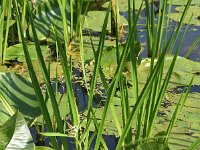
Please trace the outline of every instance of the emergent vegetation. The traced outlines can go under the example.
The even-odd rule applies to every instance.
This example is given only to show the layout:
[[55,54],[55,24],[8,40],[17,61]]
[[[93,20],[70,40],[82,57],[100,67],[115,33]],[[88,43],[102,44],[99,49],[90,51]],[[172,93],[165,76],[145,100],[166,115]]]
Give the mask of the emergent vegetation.
[[[190,93],[193,87],[200,84],[200,63],[188,59],[193,50],[200,41],[200,34],[183,57],[179,56],[185,36],[191,25],[200,25],[198,12],[200,4],[198,0],[162,0],[158,1],[140,0],[63,0],[0,0],[0,117],[0,149],[61,149],[65,150],[70,149],[114,149],[118,150],[123,149],[153,150],[170,149],[196,149],[200,146],[199,127],[199,106],[200,93],[196,92]],[[140,41],[140,32],[142,28],[146,44]],[[141,53],[146,51],[148,58],[142,58]],[[177,4],[181,6],[176,7],[177,13],[171,12]],[[170,26],[171,20],[175,20],[172,27]],[[115,140],[111,139],[113,135]]]

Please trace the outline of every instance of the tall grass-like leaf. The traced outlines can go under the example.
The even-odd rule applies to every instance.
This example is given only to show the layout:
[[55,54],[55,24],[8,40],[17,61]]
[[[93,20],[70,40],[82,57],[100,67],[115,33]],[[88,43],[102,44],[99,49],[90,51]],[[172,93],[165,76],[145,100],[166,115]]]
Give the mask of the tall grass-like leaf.
[[[152,33],[153,35],[154,22],[151,22],[151,15],[153,15],[153,11],[151,14],[149,7],[149,0],[145,0],[146,10],[145,12],[146,16],[146,21],[147,35],[147,44],[148,56],[151,56],[152,54],[152,45],[153,45],[151,40],[153,36]],[[153,10],[153,6],[152,4],[152,8]],[[154,21],[153,18],[152,21]]]
[[[153,114],[152,112],[151,116],[148,132],[148,136],[150,135],[155,119],[156,115],[157,117],[158,110],[160,107],[161,102],[163,98],[165,92],[167,88],[168,83],[170,79],[173,69],[173,68],[175,64],[176,59],[180,51],[181,46],[186,33],[189,26],[188,24],[187,26],[178,45],[178,47],[176,51],[176,53],[170,66],[165,78],[164,83],[163,83],[161,88],[159,89],[161,90],[157,89],[159,90],[158,97],[154,98],[154,100],[156,99],[155,103],[155,107],[156,108],[152,109]],[[173,39],[172,43],[175,40],[177,39]],[[161,77],[159,82],[161,82],[161,78],[162,79]],[[161,74],[162,76],[162,73]]]
[[187,147],[187,150],[193,150],[199,148],[200,144],[200,138],[199,138],[192,144],[191,145],[188,149]]
[[88,88],[89,90],[87,83],[88,80],[87,79],[86,73],[84,72],[86,72],[85,69],[85,64],[84,51],[83,42],[82,27],[82,23],[80,26],[80,31],[79,32],[80,36],[79,34],[80,40],[80,49],[81,63],[83,74],[84,80],[86,84],[85,86],[86,86],[87,91],[88,93]]
[[176,40],[173,40],[172,44],[171,42],[171,47],[169,51],[170,54],[172,54],[174,46],[175,46],[176,41],[181,29],[183,22],[184,19],[189,8],[191,4],[192,0],[187,0],[187,3],[185,7],[180,20],[179,25],[178,27],[174,38]]
[[[71,73],[69,68],[67,64],[68,62],[67,63],[66,53],[62,47],[58,34],[56,29],[54,29],[56,37],[57,46],[60,54],[64,76],[66,84],[67,90],[68,93],[67,93],[69,97],[69,103],[71,110],[70,108],[71,112],[71,117],[73,118],[71,118],[73,122],[73,126],[78,129],[79,127],[79,117],[78,110],[74,95],[71,84],[71,75],[70,75]],[[76,142],[78,142],[78,133],[76,132],[75,134]],[[76,147],[77,145],[79,143],[76,143]]]
[[[73,124],[77,129],[79,126],[79,119],[78,110],[74,96],[74,94],[71,85],[71,74],[70,70],[71,70],[68,65],[68,62],[66,54],[68,47],[69,42],[70,44],[69,33],[68,29],[67,26],[66,12],[65,14],[66,8],[71,8],[71,21],[74,21],[73,20],[73,10],[72,5],[74,1],[70,0],[70,2],[63,0],[59,0],[58,2],[62,17],[63,28],[64,36],[64,41],[65,45],[63,50],[61,43],[61,42],[57,33],[57,29],[54,29],[56,37],[56,41],[57,45],[61,58],[61,59],[64,75],[65,80],[67,88],[69,99],[69,104],[71,107],[71,114],[72,118],[71,119],[73,120]],[[76,141],[76,149],[78,146],[77,144],[78,140],[78,136],[76,131],[75,135]],[[71,22],[71,27],[73,27],[73,23]],[[69,29],[72,30],[73,30],[73,28]],[[73,33],[72,31],[71,33]],[[72,35],[71,36],[72,38]]]
[[[90,114],[88,114],[87,119],[88,117],[88,121],[85,129],[83,134],[82,134],[80,139],[80,143],[82,143],[82,142],[85,138],[85,142],[84,142],[86,150],[90,145],[90,141],[91,141],[93,137],[90,138],[89,143],[88,142],[89,133],[89,129],[91,121]],[[101,67],[99,67],[99,72],[102,79],[103,77],[102,81],[103,79],[103,84],[106,88],[104,89],[108,88],[108,86],[106,82],[105,75],[104,75]],[[93,116],[92,116],[93,118],[95,129],[98,130],[98,125],[94,110],[93,109],[92,107],[91,111]],[[97,60],[96,53],[93,42],[90,31],[88,30],[90,37],[91,44],[93,52],[95,57],[95,61]],[[106,148],[107,150],[107,147],[105,142],[102,138],[101,140],[101,144],[105,150]],[[84,20],[82,23],[85,21],[85,22],[88,27],[87,21],[88,20]],[[102,41],[104,42],[103,39]],[[100,41],[99,43],[101,43]]]
[[[66,8],[70,8],[69,6],[69,2],[64,0],[58,0],[58,2],[62,18],[63,31],[64,35],[65,46],[65,50],[67,49],[68,45],[70,42],[69,36],[69,32],[67,23],[66,14]],[[71,17],[73,13],[74,12],[71,12]],[[74,28],[70,29],[73,30],[73,29]],[[71,1],[73,0],[69,0]]]
[[[133,44],[130,45],[130,54],[129,54],[131,65],[131,74],[133,85],[134,102],[137,102],[138,94],[138,86],[137,69],[137,51],[136,53],[137,47],[135,41],[139,40],[138,39],[137,34],[137,32],[133,34],[136,35],[133,38],[133,42],[134,40]],[[130,144],[132,140],[131,139],[132,130],[130,129],[128,133],[130,135],[126,136],[129,137],[130,141],[129,142]],[[139,115],[138,118],[137,123],[140,124],[140,123],[142,119]],[[133,14],[131,15],[136,16],[136,13],[129,12],[129,14]],[[140,8],[140,10],[141,10],[143,3],[142,1]],[[133,3],[133,9],[135,4],[135,0]],[[136,139],[137,137],[140,134],[136,134]],[[142,127],[139,125],[138,125],[138,127]],[[139,131],[140,131],[140,129],[136,130]],[[131,17],[128,18],[131,19]],[[132,10],[135,11],[134,9]],[[128,109],[127,107],[126,109]],[[130,115],[130,112],[129,113]]]
[[168,128],[166,132],[166,137],[164,141],[166,144],[167,144],[169,136],[174,125],[176,121],[178,115],[181,111],[184,105],[189,93],[190,92],[194,77],[195,76],[193,76],[190,82],[185,94],[182,94],[179,100],[179,102],[178,102],[175,110],[168,126]]
[[73,33],[74,35],[73,31],[74,25],[74,10],[73,6],[74,2],[73,0],[70,0],[69,4],[70,6],[70,29],[71,27],[70,34],[70,39],[74,38],[73,37]]
[[[91,86],[90,91],[88,103],[88,108],[87,121],[87,125],[89,120],[90,116],[91,111],[94,116],[94,113],[92,107],[92,103],[94,92],[95,87],[97,79],[99,69],[101,60],[102,54],[104,43],[106,31],[107,24],[108,22],[108,18],[111,6],[111,3],[110,3],[107,9],[106,14],[104,21],[103,27],[102,28],[102,32],[99,43],[98,48],[96,53],[95,51],[95,61],[94,70],[92,78]],[[98,138],[100,144],[101,138],[101,137]],[[97,125],[95,120],[95,125]],[[96,148],[96,145],[95,146]]]
[[4,63],[3,62],[3,48],[4,36],[3,32],[4,33],[3,31],[4,29],[4,17],[6,9],[6,1],[4,0],[2,2],[1,0],[0,11],[0,64]]
[[120,64],[118,64],[118,66],[115,74],[116,74],[115,78],[114,78],[112,83],[110,87],[109,86],[107,101],[105,107],[104,105],[104,109],[100,125],[98,131],[96,143],[95,148],[95,150],[99,149],[98,148],[100,143],[100,139],[103,131],[105,120],[107,114],[108,108],[109,108],[111,103],[117,86],[119,79],[120,79],[124,64],[126,58],[127,58],[129,47],[130,49],[130,45],[133,41],[132,39],[133,37],[133,33],[135,33],[136,29],[136,23],[139,17],[139,16],[141,9],[140,9],[137,16],[136,17],[132,26],[131,31],[128,36],[128,39],[125,47],[122,53],[120,60]]
[[76,22],[76,35],[78,36],[80,34],[81,26],[81,16],[82,10],[83,0],[76,0],[76,4],[75,2],[76,8],[76,19],[77,17]]
[[23,2],[23,8],[22,12],[21,19],[22,28],[24,32],[24,36],[26,32],[25,27],[26,23],[25,25],[26,17],[25,19],[26,15],[27,10],[26,12],[27,1],[25,0]]
[[[49,97],[51,100],[52,107],[54,112],[58,129],[58,130],[60,133],[64,133],[63,123],[61,118],[60,113],[56,99],[53,89],[51,85],[50,77],[45,64],[44,60],[39,43],[39,42],[36,32],[35,27],[33,22],[32,13],[31,15],[30,10],[28,10],[29,12],[30,17],[30,21],[34,38],[36,50],[38,58],[42,71],[46,86],[47,86],[47,90],[48,90]],[[63,145],[66,150],[68,147],[66,140],[66,139],[61,137],[61,140]]]
[[168,32],[169,26],[169,18],[170,20],[169,15],[171,13],[172,5],[172,0],[170,0],[168,6],[167,16],[165,17],[167,17],[166,21],[165,30],[164,37],[165,35],[164,40],[163,44],[164,43],[163,45],[165,45],[167,41]]
[[[159,15],[160,13],[158,21],[159,22],[158,24],[159,28],[158,26],[157,31],[158,29],[157,34],[158,32],[157,40],[156,44],[154,43],[156,45],[155,54],[157,57],[158,55],[158,54],[161,50],[161,41],[163,37],[164,30],[162,29],[164,29],[164,25],[166,10],[167,4],[167,0],[164,0],[160,2],[160,7],[161,7],[162,2],[163,4],[163,5],[162,9],[160,9],[159,10]],[[162,10],[162,13],[161,11]],[[154,20],[154,17],[153,18]]]
[[57,41],[57,45],[60,55],[64,74],[65,79],[68,92],[69,98],[70,98],[70,102],[69,102],[73,110],[72,112],[73,116],[73,121],[74,125],[78,125],[79,123],[78,111],[74,96],[73,91],[71,85],[71,75],[70,77],[71,71],[69,70],[71,70],[66,64],[68,63],[66,59],[66,57],[67,57],[63,48],[62,47],[58,34],[56,29],[54,29]]
[[3,64],[5,60],[4,59],[5,53],[7,48],[8,36],[9,30],[9,26],[11,18],[12,8],[12,1],[7,1],[7,15],[6,30],[4,42],[4,45],[2,53],[2,62]]
[[152,85],[163,61],[164,61],[164,57],[167,49],[165,49],[162,54],[159,58],[157,63],[155,67],[151,73],[142,91],[139,96],[134,108],[131,112],[126,124],[122,132],[122,135],[121,135],[116,148],[117,150],[122,148],[122,144],[132,124],[134,118],[135,118],[139,111],[145,101],[147,95]]
[[200,41],[200,34],[198,37],[194,42],[190,48],[185,56],[186,58],[190,58],[189,57],[195,47]]
[[[116,32],[116,54],[117,64],[121,63],[120,62],[120,58],[119,45],[119,38],[121,38],[119,34],[119,29],[118,18],[120,17],[118,11],[119,13],[119,7],[118,0],[116,0],[115,3],[115,8],[111,8],[114,9],[117,13],[115,15],[115,21],[116,25],[115,23],[116,30],[115,28]],[[112,103],[110,106],[110,109],[112,113],[112,115],[114,119],[116,127],[118,131],[118,134],[121,135],[122,131],[120,123],[118,118],[114,107]],[[99,71],[100,77],[103,83],[104,88],[107,93],[109,87],[106,81],[105,76],[103,73],[103,71],[101,67],[100,66]],[[121,83],[123,84],[123,80]],[[123,94],[125,93],[123,92],[122,92]]]
[[[16,0],[14,0],[14,6],[16,10],[16,16],[19,27],[19,29],[22,41],[24,53],[26,60],[29,72],[32,82],[36,95],[38,101],[40,105],[42,113],[44,117],[47,127],[48,131],[53,132],[53,128],[51,122],[51,121],[46,104],[45,104],[41,89],[40,88],[36,75],[34,71],[34,70],[30,57],[29,51],[28,51],[25,39],[23,35],[23,32],[20,20],[18,8],[18,4]],[[55,138],[56,137],[50,137],[51,143],[52,141],[52,147],[53,145],[54,149],[58,150],[58,144]]]

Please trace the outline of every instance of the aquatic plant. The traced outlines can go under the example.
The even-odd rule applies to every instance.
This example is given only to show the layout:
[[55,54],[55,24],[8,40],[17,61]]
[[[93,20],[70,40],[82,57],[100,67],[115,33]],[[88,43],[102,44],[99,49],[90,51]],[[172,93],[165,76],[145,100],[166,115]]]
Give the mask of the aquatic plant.
[[[177,40],[185,18],[191,4],[193,0],[188,0],[178,24],[174,28],[172,33],[168,36],[168,29],[169,17],[172,5],[172,0],[169,1],[165,0],[159,2],[159,12],[158,21],[155,23],[154,4],[147,0],[141,1],[139,9],[136,10],[136,1],[128,1],[128,24],[129,32],[125,43],[120,43],[119,36],[119,15],[117,12],[114,16],[116,31],[116,39],[109,45],[106,40],[109,19],[109,15],[111,11],[111,3],[109,2],[106,8],[105,16],[99,38],[95,39],[92,35],[92,31],[88,29],[89,17],[85,16],[89,6],[89,0],[84,6],[82,1],[67,1],[62,0],[56,1],[39,1],[36,3],[31,3],[24,1],[21,5],[17,0],[13,0],[13,9],[16,13],[17,29],[20,44],[9,47],[5,55],[5,59],[12,59],[16,57],[22,61],[26,61],[29,73],[29,81],[20,75],[9,73],[0,73],[0,91],[1,109],[2,115],[0,132],[2,144],[0,144],[2,149],[13,147],[13,141],[18,142],[17,146],[21,146],[27,149],[40,148],[34,144],[28,129],[28,126],[34,125],[38,128],[38,124],[42,124],[41,137],[48,137],[50,140],[50,144],[53,149],[70,149],[70,143],[66,142],[66,137],[73,138],[73,145],[75,149],[88,149],[92,148],[97,149],[108,149],[107,141],[104,140],[103,134],[113,134],[118,138],[116,148],[114,149],[169,149],[171,145],[169,143],[171,133],[178,116],[186,103],[192,84],[199,84],[199,63],[190,61],[184,58],[178,56],[186,32],[190,24],[188,24],[178,43]],[[188,87],[184,94],[176,95],[174,102],[173,112],[168,117],[165,124],[166,130],[161,129],[155,130],[160,126],[155,122],[160,121],[158,115],[164,98],[170,94],[167,92],[177,85],[182,85]],[[79,54],[80,68],[88,100],[84,110],[79,111],[79,100],[77,96],[77,89],[73,82],[73,67],[75,62],[69,54],[73,53],[74,44],[79,50]],[[55,67],[55,79],[56,89],[52,87],[50,71],[52,65],[50,61],[45,61],[47,52],[47,47],[40,44],[44,42],[55,45],[56,63],[60,60],[63,76],[66,86],[66,91],[62,95],[58,93],[58,66]],[[138,35],[137,31],[139,18],[144,7],[145,7],[146,18],[147,46],[149,58],[140,60],[141,44],[138,40]],[[101,87],[103,94],[96,107],[93,105],[99,80],[101,81]],[[41,69],[42,81],[46,87],[45,91],[41,89],[41,80],[36,72],[39,67]],[[115,11],[119,12],[119,5],[120,1],[116,0],[113,6]],[[91,80],[88,75],[86,67],[89,63],[91,71]],[[27,135],[27,137],[18,140],[19,132]],[[199,140],[198,139],[190,148],[196,148],[199,144]],[[194,43],[189,51],[188,55],[198,42],[199,37]],[[1,8],[1,15],[4,21],[5,10]],[[34,67],[33,62],[37,58],[39,66]],[[88,32],[88,38],[83,35],[83,28]],[[24,56],[16,50],[23,48]],[[6,25],[6,36],[8,36],[9,25]],[[90,47],[90,51],[87,55],[86,45]],[[190,71],[185,64],[191,65]],[[29,32],[29,37],[25,36],[25,32]],[[18,53],[19,55],[12,56],[12,53]],[[0,51],[2,56],[5,51]],[[171,54],[174,50],[174,55],[167,56]],[[96,144],[92,147],[93,140]],[[176,49],[174,47],[176,43],[178,45]],[[89,131],[93,131],[91,137]],[[33,42],[26,42],[31,39]],[[112,61],[105,61],[110,58]],[[0,24],[0,29],[2,29],[2,24]],[[28,123],[27,126],[24,117]],[[40,6],[36,7],[40,2]],[[3,32],[0,36],[4,36]],[[5,5],[4,1],[1,2]],[[43,129],[46,128],[47,132]]]

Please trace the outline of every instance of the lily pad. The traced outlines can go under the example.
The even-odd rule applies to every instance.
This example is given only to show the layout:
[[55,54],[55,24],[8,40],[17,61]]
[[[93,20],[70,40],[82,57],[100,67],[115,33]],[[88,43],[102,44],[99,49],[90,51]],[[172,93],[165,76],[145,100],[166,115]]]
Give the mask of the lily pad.
[[35,150],[54,150],[52,148],[44,146],[37,146],[36,145]]
[[[33,87],[31,82],[25,78],[20,75],[12,73],[0,73],[0,102],[0,114],[1,116],[0,121],[0,125],[6,121],[10,116],[8,111],[5,107],[5,102],[3,104],[3,100],[8,104],[15,113],[18,110],[22,113],[28,122],[29,123],[31,123],[34,118],[38,117],[38,122],[42,123],[43,122],[41,113],[38,101],[37,101]],[[65,94],[57,94],[56,100],[57,99],[61,116],[64,118],[70,111],[67,99],[68,99],[66,92]],[[46,105],[47,105],[50,116],[53,118],[53,110],[51,104],[51,102],[48,98]]]
[[[118,2],[119,4],[119,11],[122,12],[127,12],[128,10],[128,2],[126,0],[122,0]],[[138,10],[139,10],[140,7],[142,3],[142,0],[137,0],[137,3],[135,0],[135,9]],[[143,4],[142,9],[145,8],[145,4],[143,1]]]
[[166,150],[170,150],[168,146],[163,144],[156,141],[149,141],[151,142],[146,142],[139,145],[136,149],[137,150],[155,150],[158,149],[156,150],[161,149]]
[[[7,49],[5,52],[5,60],[12,60],[16,59],[20,62],[26,62],[23,49],[23,45],[21,43],[19,44],[18,44],[11,46],[8,48]],[[38,59],[37,56],[35,45],[35,44],[31,42],[32,43],[27,43],[27,48],[28,48],[31,59],[31,60],[35,60]],[[43,55],[44,58],[48,56],[49,55],[48,48],[49,47],[45,46],[42,45],[40,46],[42,51]]]
[[[200,120],[200,113],[199,111],[200,105],[199,101],[200,97],[200,93],[189,93],[188,97],[182,111],[178,116],[177,120],[174,127],[172,128],[172,132],[169,138],[169,144],[170,148],[175,149],[180,149],[188,147],[196,140],[196,138],[200,136],[200,126],[199,128]],[[158,117],[156,127],[155,126],[156,131],[162,130],[163,128],[167,128],[168,124],[173,112],[174,112],[176,106],[181,95],[182,94],[174,94],[170,92],[166,94],[167,100],[171,102],[171,106],[167,107],[162,107],[161,106],[160,111],[164,112],[167,115],[164,117]],[[160,123],[159,123],[161,119],[163,119],[165,117],[164,122]]]
[[[186,5],[187,4],[187,0],[172,0],[172,4],[175,5]],[[199,5],[200,3],[200,1],[198,0],[192,0],[191,4],[194,5]],[[171,0],[168,0],[168,4],[170,1]]]
[[[193,14],[195,16],[199,16],[200,15],[199,11],[200,7],[198,6],[190,6],[187,13],[188,14],[192,15]],[[181,7],[176,7],[175,10],[179,12],[183,12],[184,11],[184,7],[183,7],[179,6]]]
[[[190,7],[186,15],[184,21],[183,19],[183,23],[188,24],[191,17],[192,15],[192,18],[190,24],[198,26],[200,26],[200,21],[199,16],[200,18],[200,11],[199,13],[200,7],[198,6],[190,6]],[[180,21],[182,14],[182,13],[184,9],[184,7],[176,7],[175,9],[180,12],[176,13],[173,13],[169,14],[170,19],[171,19],[177,22],[181,22]]]
[[[88,27],[86,23],[84,23],[83,28],[88,28],[94,31],[101,31],[102,29],[104,20],[106,13],[105,11],[90,11],[89,13],[88,11],[86,18],[88,25]],[[122,24],[126,24],[128,23],[126,19],[122,16],[120,16],[120,21]],[[107,29],[110,30],[111,26],[111,19],[108,19],[108,24]],[[108,16],[111,17],[111,15]]]
[[[186,85],[188,85],[192,77],[194,76],[194,79],[193,84],[196,85],[200,85],[200,76],[197,74],[200,70],[200,64],[199,62],[195,62],[180,56],[178,56],[175,64],[171,78],[169,84],[168,88],[173,88],[177,86]],[[150,65],[150,59],[146,59],[148,58],[142,60],[140,65],[138,68],[138,79],[141,84],[144,84],[146,81]],[[164,79],[167,72],[172,61],[173,57],[174,56],[166,56],[165,59],[165,61],[163,73],[163,79]],[[127,77],[126,75],[127,79],[131,82],[131,78],[128,74]],[[156,58],[155,61],[156,62],[157,62]]]
[[[86,61],[88,61],[94,58],[94,55],[91,43],[90,38],[89,36],[85,36],[83,37],[84,41],[83,40],[84,44],[84,55],[86,56],[84,56]],[[93,41],[95,52],[98,48],[98,46],[100,38],[98,37],[93,36],[92,39],[92,43]],[[115,45],[116,43],[114,40],[106,39],[104,44],[104,48],[106,48],[106,47]]]

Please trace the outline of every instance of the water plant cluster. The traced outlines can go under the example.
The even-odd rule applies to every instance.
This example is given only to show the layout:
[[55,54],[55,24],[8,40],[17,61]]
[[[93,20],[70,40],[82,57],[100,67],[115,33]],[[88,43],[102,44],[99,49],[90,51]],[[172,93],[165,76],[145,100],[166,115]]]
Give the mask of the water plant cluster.
[[[96,149],[130,149],[147,150],[176,149],[187,149],[191,150],[199,148],[200,144],[199,111],[200,92],[192,92],[194,87],[200,86],[200,67],[199,62],[195,62],[189,59],[192,51],[200,41],[200,34],[187,51],[184,57],[179,56],[185,36],[191,25],[196,26],[200,25],[199,19],[200,15],[198,11],[200,6],[199,0],[131,0],[127,1],[123,0],[47,0],[0,0],[0,117],[0,149],[57,149]],[[146,43],[142,43],[139,39],[139,32],[141,28],[146,34]],[[140,56],[144,50],[147,54],[146,59]],[[173,27],[169,26],[171,19],[175,21]],[[171,10],[177,5],[176,9],[176,14]],[[140,22],[143,15],[145,23]],[[173,31],[168,33],[169,29]]]

